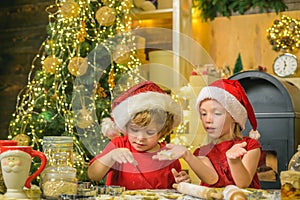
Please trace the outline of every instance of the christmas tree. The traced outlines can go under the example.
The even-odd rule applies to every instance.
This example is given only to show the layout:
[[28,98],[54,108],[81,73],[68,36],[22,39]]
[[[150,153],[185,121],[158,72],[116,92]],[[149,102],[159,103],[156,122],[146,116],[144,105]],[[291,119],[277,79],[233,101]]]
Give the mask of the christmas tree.
[[[19,141],[19,145],[30,145],[35,149],[43,151],[42,142],[43,136],[72,136],[74,144],[74,164],[77,169],[79,179],[86,179],[85,174],[88,160],[101,151],[108,141],[101,133],[99,123],[101,119],[110,115],[110,108],[112,97],[112,91],[115,87],[116,82],[121,78],[122,74],[134,71],[140,63],[136,56],[133,37],[130,33],[131,19],[129,13],[133,5],[130,0],[92,0],[88,1],[82,0],[60,0],[49,6],[46,10],[49,14],[49,23],[47,27],[48,36],[41,46],[40,50],[33,60],[31,70],[28,77],[28,85],[18,94],[16,109],[11,120],[9,130],[9,138]],[[37,161],[36,167],[40,166]]]
[[235,74],[242,71],[243,70],[243,66],[241,57],[240,53],[239,53],[234,66],[233,73]]

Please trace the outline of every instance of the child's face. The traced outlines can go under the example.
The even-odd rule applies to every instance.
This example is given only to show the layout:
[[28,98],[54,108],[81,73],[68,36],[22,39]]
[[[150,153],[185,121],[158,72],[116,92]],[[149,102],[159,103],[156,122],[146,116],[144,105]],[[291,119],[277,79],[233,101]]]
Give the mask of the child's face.
[[205,129],[210,137],[214,139],[220,139],[224,138],[224,140],[225,140],[232,137],[232,132],[235,122],[233,118],[231,116],[222,105],[215,100],[211,100],[207,99],[209,100],[204,100],[200,105],[200,118]]
[[160,138],[158,133],[160,129],[161,126],[157,126],[156,123],[152,122],[147,126],[145,127],[141,127],[135,124],[131,123],[128,124],[127,128],[127,132],[129,141],[134,148],[138,151],[139,151],[146,152],[144,151],[150,152],[158,150],[158,142],[159,138]]

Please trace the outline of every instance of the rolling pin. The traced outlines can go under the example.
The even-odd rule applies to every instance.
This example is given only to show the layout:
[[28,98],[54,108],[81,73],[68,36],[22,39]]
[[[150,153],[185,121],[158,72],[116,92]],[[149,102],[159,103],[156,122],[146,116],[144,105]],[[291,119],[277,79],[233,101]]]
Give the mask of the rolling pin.
[[224,200],[247,200],[248,198],[246,194],[246,193],[242,192],[244,191],[238,187],[234,185],[227,185],[223,191]]
[[180,193],[192,196],[209,200],[222,200],[223,198],[223,194],[220,192],[218,192],[213,188],[198,185],[184,182],[182,182],[178,184],[174,184],[173,187]]

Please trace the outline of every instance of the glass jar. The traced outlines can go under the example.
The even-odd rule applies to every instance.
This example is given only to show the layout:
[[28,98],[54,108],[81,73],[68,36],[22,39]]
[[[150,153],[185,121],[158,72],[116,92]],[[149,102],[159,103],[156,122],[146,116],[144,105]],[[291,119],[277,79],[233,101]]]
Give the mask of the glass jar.
[[41,186],[44,198],[49,199],[57,199],[61,195],[66,194],[71,195],[77,193],[77,185],[76,170],[73,166],[73,142],[72,137],[60,136],[48,136],[43,138],[43,150],[48,160],[47,166],[44,170],[41,175]]
[[281,200],[300,199],[300,171],[288,170],[286,171],[281,171],[280,174],[281,192]]
[[294,154],[290,160],[288,167],[288,170],[299,171],[300,171],[300,145],[298,145],[298,149],[297,149],[298,151]]

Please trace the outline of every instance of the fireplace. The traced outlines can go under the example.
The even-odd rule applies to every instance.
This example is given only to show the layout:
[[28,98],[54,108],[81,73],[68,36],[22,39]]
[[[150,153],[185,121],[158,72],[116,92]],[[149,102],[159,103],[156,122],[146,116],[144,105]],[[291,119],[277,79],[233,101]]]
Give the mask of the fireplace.
[[259,166],[257,170],[260,181],[271,182],[276,182],[278,171],[278,163],[277,152],[273,150],[263,150]]
[[[286,170],[290,159],[297,150],[297,147],[300,142],[300,89],[288,81],[282,80],[264,72],[256,71],[246,71],[235,74],[228,79],[239,80],[243,86],[253,106],[258,122],[258,129],[261,134],[261,138],[259,140],[262,146],[262,156],[260,161],[260,165],[258,169],[258,173],[261,183],[262,188],[267,189],[280,189],[280,172]],[[245,134],[249,133],[251,127],[248,120],[244,132]]]

